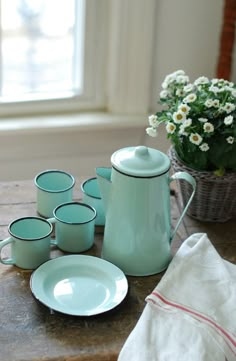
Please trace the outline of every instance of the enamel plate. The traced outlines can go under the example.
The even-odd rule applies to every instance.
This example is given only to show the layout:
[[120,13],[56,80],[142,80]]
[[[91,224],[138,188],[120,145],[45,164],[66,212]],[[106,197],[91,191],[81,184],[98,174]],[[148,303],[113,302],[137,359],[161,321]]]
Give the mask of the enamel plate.
[[120,304],[127,294],[128,288],[128,283],[125,275],[120,269],[111,263],[97,257],[82,255],[66,255],[48,261],[35,270],[31,276],[30,283],[31,290],[35,298],[51,309],[62,313],[77,316],[87,316],[96,315],[110,310]]

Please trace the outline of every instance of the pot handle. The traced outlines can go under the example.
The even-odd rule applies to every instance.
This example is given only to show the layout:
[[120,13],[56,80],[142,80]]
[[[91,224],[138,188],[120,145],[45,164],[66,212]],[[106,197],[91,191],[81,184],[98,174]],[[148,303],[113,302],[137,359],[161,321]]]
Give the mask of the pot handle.
[[189,173],[185,172],[175,172],[170,178],[170,182],[175,181],[173,180],[181,179],[186,181],[192,185],[193,190],[189,199],[181,215],[173,232],[171,236],[170,241],[172,241],[181,222],[192,200],[194,196],[196,188],[196,182],[195,180]]

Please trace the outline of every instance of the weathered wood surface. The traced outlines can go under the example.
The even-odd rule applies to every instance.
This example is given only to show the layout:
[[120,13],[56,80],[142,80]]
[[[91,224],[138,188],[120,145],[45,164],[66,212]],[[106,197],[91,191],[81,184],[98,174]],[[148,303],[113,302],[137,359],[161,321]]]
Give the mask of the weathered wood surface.
[[[129,291],[124,301],[115,309],[102,315],[91,317],[75,317],[52,312],[46,307],[35,300],[29,288],[30,271],[25,271],[13,266],[5,266],[0,263],[0,361],[37,361],[41,360],[76,361],[111,361],[116,360],[119,352],[129,334],[132,330],[141,314],[145,305],[145,298],[153,289],[159,281],[164,273],[146,277],[128,277]],[[8,236],[8,225],[13,219],[24,216],[36,215],[36,192],[33,181],[23,181],[19,182],[0,183],[0,240]],[[235,220],[222,224],[211,224],[196,222],[186,216],[176,235],[172,245],[173,255],[186,237],[192,233],[199,232],[207,232],[211,240],[221,255],[236,264],[236,224]],[[96,229],[95,244],[91,249],[83,254],[100,256],[101,247],[103,235],[101,227]],[[180,201],[177,196],[171,196],[173,227],[179,216]],[[80,185],[83,179],[77,179],[73,198],[77,200],[81,198]],[[52,257],[56,257],[63,253],[55,249],[52,253]],[[9,252],[8,245],[3,252],[6,256]]]

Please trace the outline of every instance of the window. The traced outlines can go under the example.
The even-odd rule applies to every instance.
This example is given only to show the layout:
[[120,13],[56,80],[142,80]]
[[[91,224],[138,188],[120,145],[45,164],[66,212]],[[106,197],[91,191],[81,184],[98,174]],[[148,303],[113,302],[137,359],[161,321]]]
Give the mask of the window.
[[[80,94],[82,90],[82,63],[83,55],[82,51],[83,35],[83,29],[82,25],[84,17],[82,5],[83,1],[67,0],[60,0],[56,5],[55,0],[43,1],[13,0],[14,5],[7,0],[2,0],[2,74],[1,95],[2,99],[29,98],[33,95],[37,95],[40,98],[54,97],[58,94],[66,92],[72,92]],[[55,15],[55,4],[57,9]]]
[[[101,15],[104,9],[105,2],[101,0],[100,4],[94,0],[87,1],[83,0],[1,0],[0,66],[0,90],[1,114],[19,112],[37,112],[41,110],[52,111],[69,108],[70,110],[83,108],[104,107],[104,92],[101,87],[104,82],[102,69],[104,64],[96,61],[95,53],[101,49],[101,40],[105,45],[103,26],[100,32],[96,33],[96,27],[100,28],[101,20]],[[95,94],[98,85],[100,89],[100,95]],[[96,72],[102,75],[95,77]]]
[[[103,111],[114,114],[143,114],[147,112],[149,107],[152,64],[156,0],[145,2],[141,0],[59,0],[0,0],[1,9],[0,44],[0,116],[5,117],[11,115],[64,112],[70,111]],[[60,24],[59,17],[64,3],[68,8],[63,14],[70,9],[75,13],[67,16],[63,36],[56,36],[55,32],[60,30],[55,24]],[[18,45],[20,50],[18,55],[17,47],[10,51],[8,46],[5,54],[7,37],[9,42],[20,35],[20,31],[25,34],[20,37],[23,45]],[[7,65],[7,55],[10,63],[14,62],[18,67],[20,63],[24,65],[24,72],[16,68],[8,71],[9,82],[3,73]],[[28,4],[31,8],[31,17],[34,21],[26,26],[26,16],[24,8]],[[31,39],[32,35],[28,28],[37,25],[34,36],[37,41],[35,45]],[[29,83],[25,68],[33,74],[33,84]],[[11,17],[15,18],[13,27],[11,19],[4,20],[4,14],[11,12]],[[40,57],[32,64],[32,48]],[[55,71],[59,65],[67,69],[67,76],[63,75],[62,71]],[[52,71],[48,70],[52,59],[57,62]],[[36,24],[36,17],[41,15],[40,24]],[[52,50],[45,55],[45,48]],[[40,68],[42,76],[38,80]],[[21,81],[15,84],[16,77]],[[27,48],[31,48],[31,52],[27,53]],[[62,83],[65,87],[64,92],[61,87]],[[66,42],[67,37],[67,45],[61,45]]]

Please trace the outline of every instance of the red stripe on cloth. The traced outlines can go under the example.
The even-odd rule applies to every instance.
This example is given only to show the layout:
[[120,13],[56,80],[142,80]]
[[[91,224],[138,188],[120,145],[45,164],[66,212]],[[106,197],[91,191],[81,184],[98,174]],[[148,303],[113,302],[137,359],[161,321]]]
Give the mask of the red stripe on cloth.
[[[213,326],[219,331],[231,342],[234,347],[236,347],[236,342],[227,331],[215,322],[206,316],[198,312],[192,310],[186,307],[176,303],[172,302],[168,300],[160,294],[157,292],[155,291],[151,293],[153,296],[158,298],[164,303],[168,305],[186,312],[195,316],[207,322]],[[147,300],[149,299],[148,297]]]
[[[224,341],[225,343],[228,347],[234,356],[235,354],[236,356],[236,352],[234,350],[232,345],[230,344],[229,344],[228,340],[224,338]],[[147,298],[147,300],[160,308],[162,307],[157,301],[151,298]],[[222,336],[220,331],[217,329],[216,329],[211,325],[208,326],[214,328],[215,332],[219,334],[221,336]],[[227,361],[227,359],[224,360]]]

